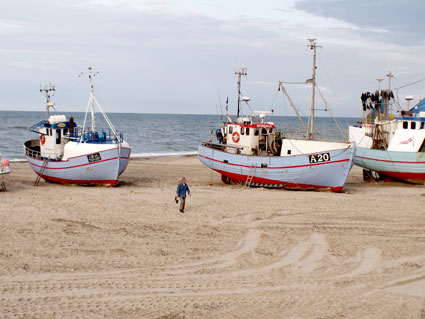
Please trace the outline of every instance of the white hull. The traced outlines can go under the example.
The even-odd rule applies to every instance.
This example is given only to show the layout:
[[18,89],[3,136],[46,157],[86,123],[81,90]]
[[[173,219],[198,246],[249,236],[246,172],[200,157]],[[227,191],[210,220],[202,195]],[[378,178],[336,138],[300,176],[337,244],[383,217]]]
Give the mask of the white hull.
[[[319,148],[322,142],[316,141],[299,141],[303,143],[310,143],[314,146],[316,154],[304,154],[285,156],[260,156],[236,154],[229,153],[209,146],[205,143],[199,147],[199,160],[205,165],[225,176],[235,182],[246,182],[252,179],[250,184],[254,186],[307,189],[330,189],[333,191],[341,191],[345,183],[347,177],[352,167],[355,150],[355,144],[339,143],[334,143],[335,147],[331,150],[325,147]],[[327,154],[324,161],[311,162],[311,155]],[[324,145],[327,147],[333,143],[326,142]]]
[[380,147],[374,146],[374,135],[376,138],[377,124],[364,124],[360,127],[350,126],[349,129],[350,140],[356,142],[357,150],[354,161],[355,164],[367,170],[376,172],[385,181],[400,181],[423,184],[425,180],[425,151],[424,147],[425,131],[425,119],[416,117],[406,117],[404,118],[396,118],[392,120],[377,122],[385,133],[385,143]]
[[[79,143],[75,142],[68,142],[67,146],[79,151],[79,154],[69,154],[65,153],[62,160],[48,160],[44,169],[43,166],[45,159],[35,152],[31,152],[31,150],[24,146],[27,159],[35,173],[39,175],[45,180],[53,182],[83,184],[87,185],[98,184],[114,186],[117,182],[119,177],[127,166],[131,151],[125,140],[121,145],[121,153],[119,153],[119,149],[117,144],[88,144],[77,147]],[[37,139],[32,142],[36,143]]]

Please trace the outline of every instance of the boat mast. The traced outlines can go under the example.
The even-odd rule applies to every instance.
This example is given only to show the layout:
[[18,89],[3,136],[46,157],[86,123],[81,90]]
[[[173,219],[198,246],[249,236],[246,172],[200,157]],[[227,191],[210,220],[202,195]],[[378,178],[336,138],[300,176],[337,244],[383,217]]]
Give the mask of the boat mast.
[[93,78],[98,72],[92,71],[94,70],[90,67],[87,69],[89,70],[90,88],[90,95],[89,100],[91,115],[91,128],[92,132],[95,132],[95,125],[94,106],[95,99],[94,96],[94,91]]
[[385,109],[386,113],[385,119],[389,120],[389,115],[392,114],[392,103],[390,106],[390,101],[391,83],[391,78],[394,77],[391,71],[389,71],[386,75],[388,78],[388,86],[389,84],[388,91],[388,106],[386,110]]
[[49,119],[50,115],[50,108],[54,108],[54,106],[55,104],[50,101],[50,92],[55,92],[56,87],[53,85],[50,84],[50,82],[47,86],[46,84],[44,88],[41,88],[40,86],[40,91],[46,98],[46,111],[47,119]]
[[237,84],[238,90],[238,97],[237,114],[237,118],[239,118],[240,112],[241,91],[240,89],[241,87],[241,80],[242,76],[247,76],[247,67],[243,67],[245,68],[240,68],[235,71],[235,74],[238,75],[238,80]]
[[311,105],[310,110],[311,108],[310,122],[309,131],[307,135],[307,139],[312,139],[314,134],[314,111],[315,101],[316,79],[316,51],[317,47],[322,47],[316,45],[316,39],[308,39],[309,43],[311,44],[307,46],[313,51],[313,59],[312,78],[306,81],[312,83],[312,90]]

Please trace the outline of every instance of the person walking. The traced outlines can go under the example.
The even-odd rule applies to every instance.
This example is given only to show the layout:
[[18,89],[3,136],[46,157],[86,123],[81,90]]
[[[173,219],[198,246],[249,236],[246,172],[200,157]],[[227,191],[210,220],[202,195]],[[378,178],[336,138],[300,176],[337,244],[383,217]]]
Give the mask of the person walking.
[[189,187],[186,182],[186,179],[183,177],[180,183],[178,184],[176,193],[176,197],[175,198],[177,204],[178,202],[178,198],[180,198],[180,204],[179,211],[184,214],[185,202],[186,197],[187,193],[190,197],[191,195]]

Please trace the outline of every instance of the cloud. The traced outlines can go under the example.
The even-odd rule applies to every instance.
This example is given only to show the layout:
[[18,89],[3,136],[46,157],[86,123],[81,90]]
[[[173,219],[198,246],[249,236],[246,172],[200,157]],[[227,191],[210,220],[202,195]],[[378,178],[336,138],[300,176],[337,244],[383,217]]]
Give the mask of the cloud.
[[[19,85],[24,93],[18,98],[5,96],[2,102],[4,107],[10,103],[33,104],[37,97],[27,91],[36,92],[40,82],[54,81],[58,88],[56,98],[61,99],[61,88],[90,66],[100,70],[102,75],[97,78],[99,89],[113,105],[124,103],[128,110],[176,112],[176,99],[187,107],[182,112],[193,113],[206,113],[214,111],[208,109],[204,97],[210,91],[209,97],[215,101],[215,93],[218,86],[234,86],[232,73],[236,64],[256,64],[260,68],[261,63],[254,63],[270,56],[277,56],[276,47],[283,43],[276,32],[268,30],[272,24],[264,19],[219,19],[185,8],[175,10],[169,1],[156,2],[138,1],[52,1],[46,6],[43,0],[12,2],[0,12],[0,27],[4,24],[0,54],[1,84],[5,91],[13,91],[7,87]],[[83,89],[81,94],[77,92],[62,102],[68,104],[77,103],[87,91]],[[200,109],[198,100],[205,105]]]
[[[352,18],[344,10],[353,10],[355,4],[330,6],[331,0],[318,1],[331,11],[324,11],[312,1],[306,0],[295,2],[268,0],[261,4],[249,3],[240,10],[241,0],[235,2],[182,0],[178,2],[169,0],[77,0],[73,1],[53,0],[23,0],[10,2],[0,10],[0,34],[2,45],[0,49],[0,108],[36,110],[42,109],[42,98],[38,92],[39,85],[50,81],[57,85],[56,101],[58,108],[79,111],[85,109],[87,94],[87,79],[76,77],[89,66],[101,71],[95,82],[99,100],[106,101],[106,111],[192,113],[214,113],[218,89],[222,97],[228,96],[233,106],[236,100],[234,71],[236,66],[248,66],[248,77],[243,84],[244,94],[251,96],[253,105],[269,105],[276,94],[278,80],[303,82],[311,76],[311,51],[306,48],[307,38],[316,37],[323,47],[318,53],[318,84],[331,89],[328,93],[340,96],[344,103],[340,110],[342,115],[356,115],[359,94],[365,87],[370,88],[377,84],[375,78],[386,73],[389,59],[393,62],[395,74],[407,76],[409,72],[424,73],[423,46],[419,43],[407,46],[402,42],[382,40],[395,34],[391,26],[382,23],[362,24],[356,12]],[[303,101],[306,90],[294,88],[294,101]],[[329,85],[327,73],[335,85]],[[69,82],[78,83],[69,89]],[[364,37],[367,32],[373,36]],[[404,33],[409,29],[400,28]]]
[[331,18],[353,25],[363,37],[372,37],[377,41],[397,43],[401,42],[408,43],[425,43],[425,35],[423,31],[425,28],[425,21],[422,16],[425,10],[425,3],[421,0],[408,0],[404,1],[390,0],[377,0],[373,1],[361,0],[352,1],[332,0],[301,0],[295,3],[295,8],[320,17]]

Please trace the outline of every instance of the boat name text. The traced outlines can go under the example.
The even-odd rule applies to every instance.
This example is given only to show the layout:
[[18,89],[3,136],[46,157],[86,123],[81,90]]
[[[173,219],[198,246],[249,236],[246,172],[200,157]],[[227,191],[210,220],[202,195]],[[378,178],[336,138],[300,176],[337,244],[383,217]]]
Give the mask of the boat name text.
[[328,153],[321,153],[319,154],[315,154],[309,155],[309,159],[310,163],[316,163],[330,161],[330,154]]
[[90,163],[94,162],[102,160],[101,159],[101,157],[99,153],[95,153],[93,154],[87,155],[88,161]]

